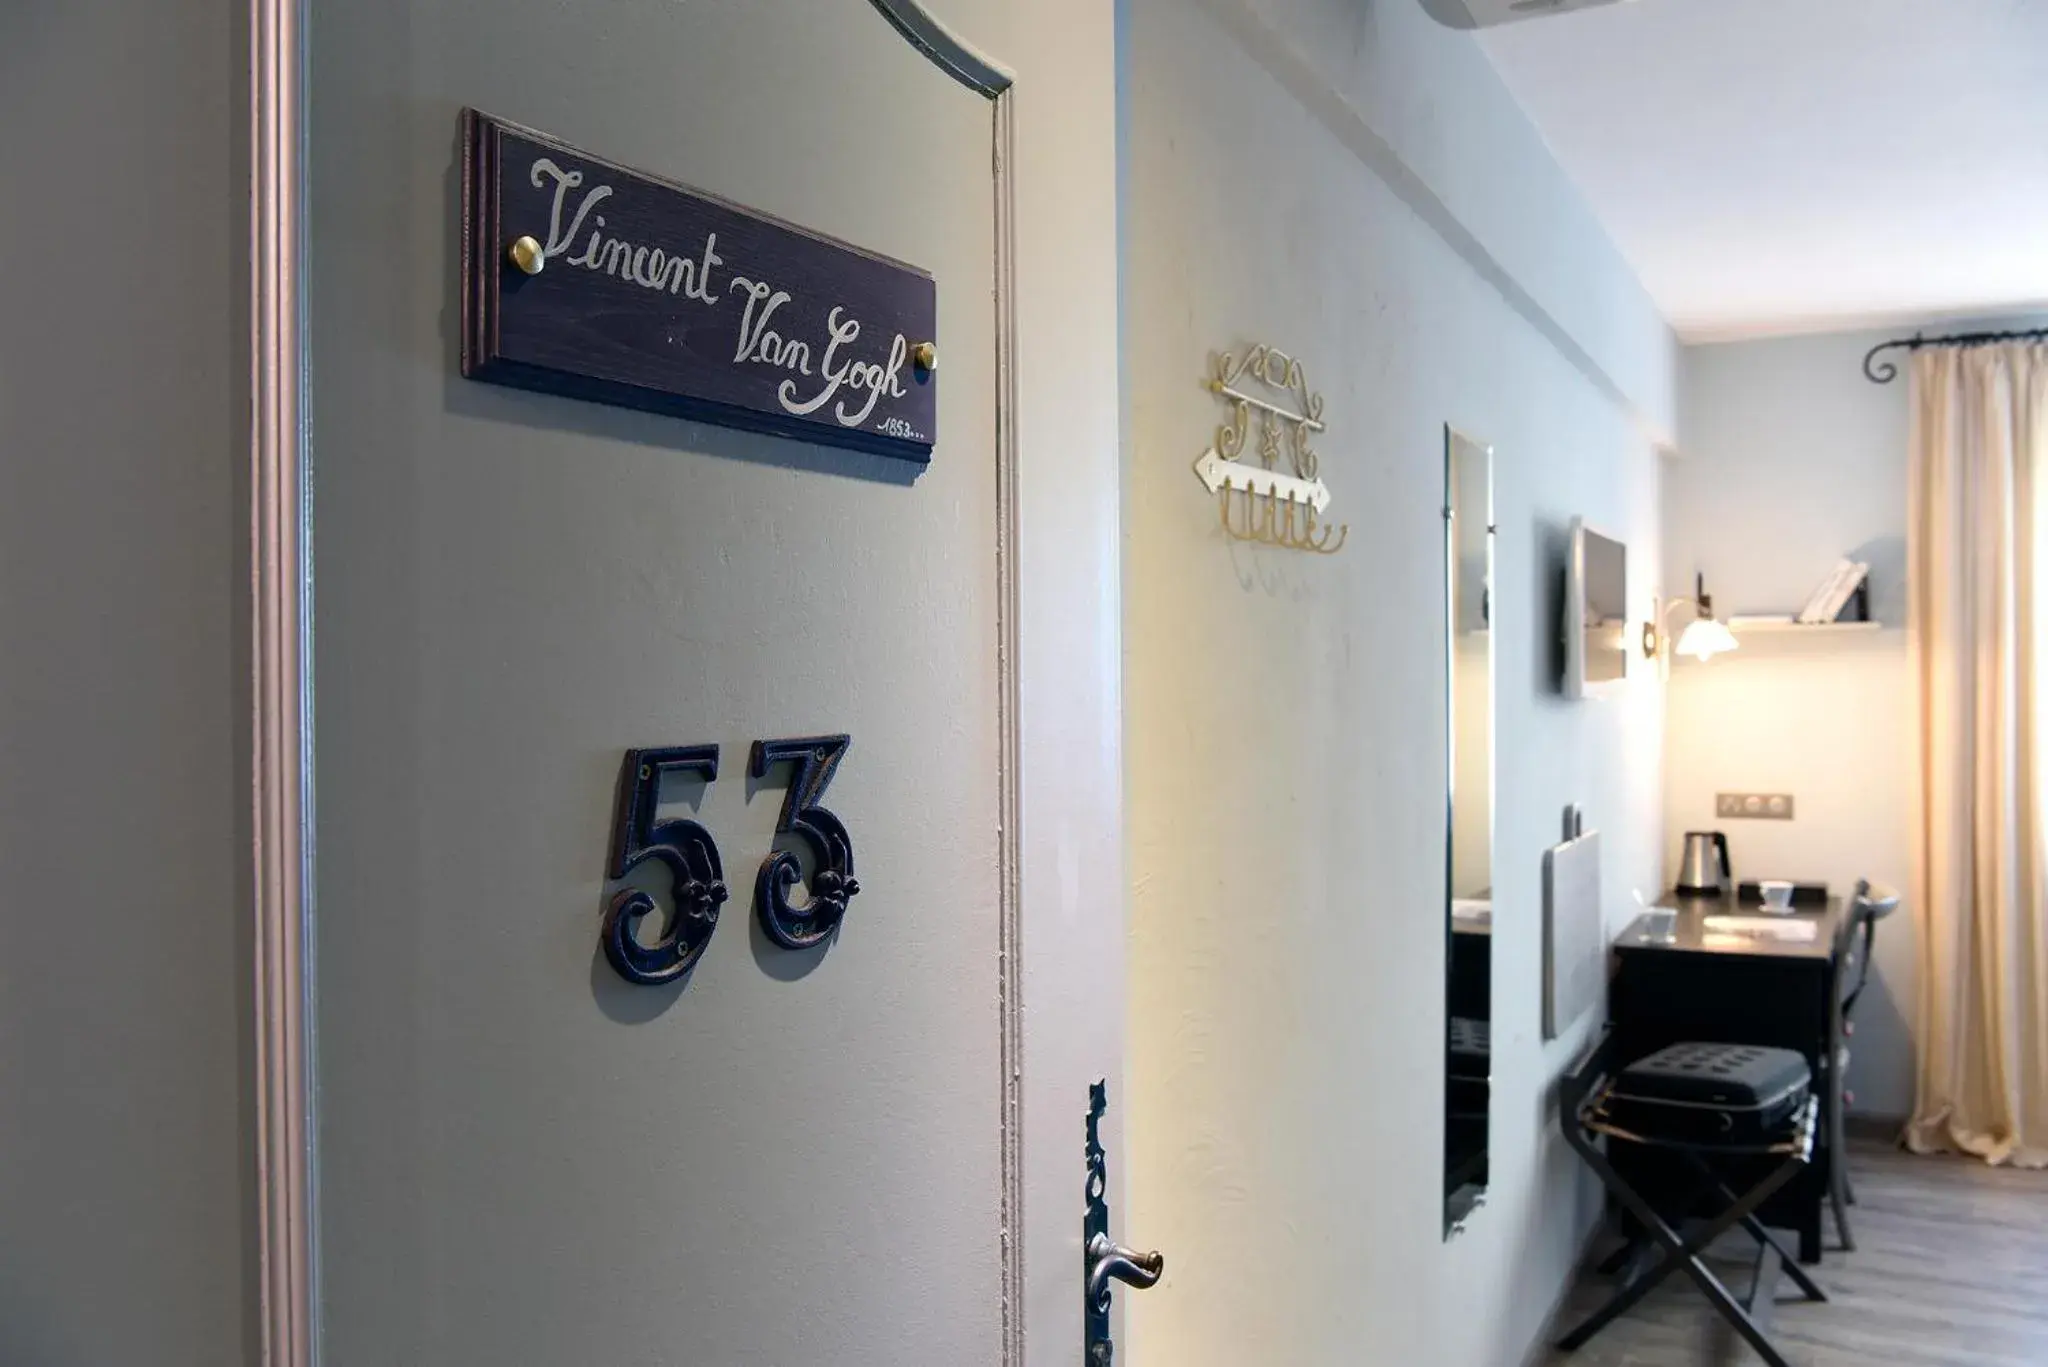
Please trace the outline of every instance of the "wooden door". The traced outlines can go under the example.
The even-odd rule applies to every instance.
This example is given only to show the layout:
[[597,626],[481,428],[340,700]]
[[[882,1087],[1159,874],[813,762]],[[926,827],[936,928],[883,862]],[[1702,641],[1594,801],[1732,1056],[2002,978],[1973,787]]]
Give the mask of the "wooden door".
[[[407,1364],[978,1364],[1021,1359],[1014,1219],[1028,1189],[1069,1268],[1045,1267],[1030,1313],[1063,1334],[1079,1319],[1080,1143],[1086,1099],[1072,1036],[1095,1027],[1113,1061],[1122,989],[1074,966],[1099,929],[1037,959],[1048,999],[1085,987],[1088,1018],[1046,1028],[1071,1106],[1071,1157],[1017,1158],[1017,937],[1003,898],[1022,870],[1002,825],[1017,779],[1004,645],[999,110],[946,73],[867,4],[785,0],[641,0],[568,6],[541,0],[407,0],[390,5],[311,7],[308,285],[312,509],[318,1259],[322,1360],[331,1367]],[[889,458],[470,382],[458,374],[459,111],[466,105],[928,270],[936,277],[941,370],[935,455],[921,475]],[[657,782],[661,817],[695,820],[716,843],[732,895],[694,972],[667,987],[626,983],[599,946],[623,757],[634,747],[715,746],[719,770]],[[755,870],[773,851],[807,849],[779,828],[791,767],[749,774],[755,743],[844,734],[851,739],[822,797],[857,850],[859,891],[825,947],[792,952],[754,917]],[[667,897],[651,865],[625,880]],[[1050,1336],[1032,1361],[1071,1360]]]

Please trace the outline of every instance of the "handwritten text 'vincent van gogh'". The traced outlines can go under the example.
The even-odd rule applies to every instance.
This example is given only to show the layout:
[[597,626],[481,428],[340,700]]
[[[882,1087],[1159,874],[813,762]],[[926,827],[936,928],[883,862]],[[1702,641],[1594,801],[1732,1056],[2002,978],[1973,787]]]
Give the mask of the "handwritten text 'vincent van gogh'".
[[810,342],[782,334],[775,325],[777,313],[792,297],[769,282],[730,273],[718,289],[713,272],[726,262],[717,252],[717,233],[709,234],[696,255],[673,253],[658,245],[639,244],[604,234],[605,217],[591,211],[615,192],[609,185],[596,185],[583,193],[565,227],[563,219],[570,193],[583,187],[584,172],[564,170],[548,157],[535,159],[529,175],[534,188],[554,190],[544,257],[712,307],[732,296],[740,298],[733,362],[740,365],[760,364],[786,372],[776,391],[779,404],[792,415],[809,415],[831,403],[833,416],[844,426],[858,427],[868,420],[881,396],[904,397],[902,374],[909,346],[901,332],[894,335],[884,360],[862,361],[853,355],[863,327],[840,305],[831,306],[817,352]]

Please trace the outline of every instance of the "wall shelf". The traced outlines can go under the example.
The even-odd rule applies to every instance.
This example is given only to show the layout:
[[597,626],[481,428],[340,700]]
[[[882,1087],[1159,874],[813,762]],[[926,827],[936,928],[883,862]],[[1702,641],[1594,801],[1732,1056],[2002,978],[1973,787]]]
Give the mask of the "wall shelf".
[[[1882,634],[1895,629],[1895,625],[1874,621],[1863,621],[1805,624],[1783,621],[1737,621],[1726,623],[1743,649],[1713,657],[1716,664],[1752,656],[1763,658],[1808,654],[1798,643],[1802,642],[1816,650],[1850,649],[1858,642],[1875,643]],[[1676,657],[1689,665],[1699,663],[1689,657]]]
[[1820,637],[1875,632],[1884,629],[1885,624],[1877,621],[1860,621],[1804,624],[1786,621],[1744,621],[1737,619],[1728,623],[1731,630],[1738,638],[1750,635],[1803,636]]

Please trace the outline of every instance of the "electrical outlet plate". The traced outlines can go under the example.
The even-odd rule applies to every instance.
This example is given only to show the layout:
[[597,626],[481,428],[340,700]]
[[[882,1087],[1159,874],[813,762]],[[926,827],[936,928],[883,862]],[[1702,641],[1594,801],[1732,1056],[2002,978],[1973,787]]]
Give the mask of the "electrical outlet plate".
[[1795,816],[1795,801],[1793,795],[1781,793],[1735,793],[1723,792],[1716,795],[1716,815],[1723,819],[1793,820]]

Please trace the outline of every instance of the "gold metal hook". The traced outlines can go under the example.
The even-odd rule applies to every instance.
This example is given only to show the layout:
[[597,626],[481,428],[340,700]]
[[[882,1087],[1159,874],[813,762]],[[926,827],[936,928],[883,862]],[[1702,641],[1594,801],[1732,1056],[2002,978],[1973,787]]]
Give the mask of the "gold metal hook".
[[1219,519],[1224,532],[1232,539],[1255,542],[1259,540],[1256,513],[1251,494],[1246,491],[1239,491],[1238,505],[1242,512],[1241,525],[1234,525],[1231,514],[1233,489],[1226,486],[1219,491]]
[[[1281,497],[1273,493],[1258,494],[1250,490],[1234,490],[1227,486],[1218,491],[1219,526],[1230,539],[1328,555],[1340,550],[1348,537],[1348,525],[1334,527],[1320,522],[1312,505]],[[1236,504],[1239,515],[1233,520],[1233,493],[1237,494]]]
[[1234,539],[1242,539],[1231,525],[1230,516],[1230,509],[1232,490],[1227,484],[1219,490],[1219,524],[1226,535]]
[[[1300,360],[1269,345],[1256,345],[1239,354],[1215,353],[1212,375],[1203,385],[1229,405],[1226,420],[1217,426],[1213,446],[1196,465],[1196,474],[1218,492],[1218,524],[1229,539],[1327,555],[1335,553],[1348,540],[1348,526],[1327,526],[1319,520],[1317,508],[1329,496],[1318,475],[1319,459],[1311,435],[1325,431],[1323,396],[1309,391]],[[1233,510],[1232,493],[1241,501]]]
[[1348,538],[1348,524],[1333,528],[1325,526],[1318,537],[1317,532],[1317,520],[1311,507],[1308,512],[1306,532],[1299,548],[1319,554],[1327,555],[1336,553]]

